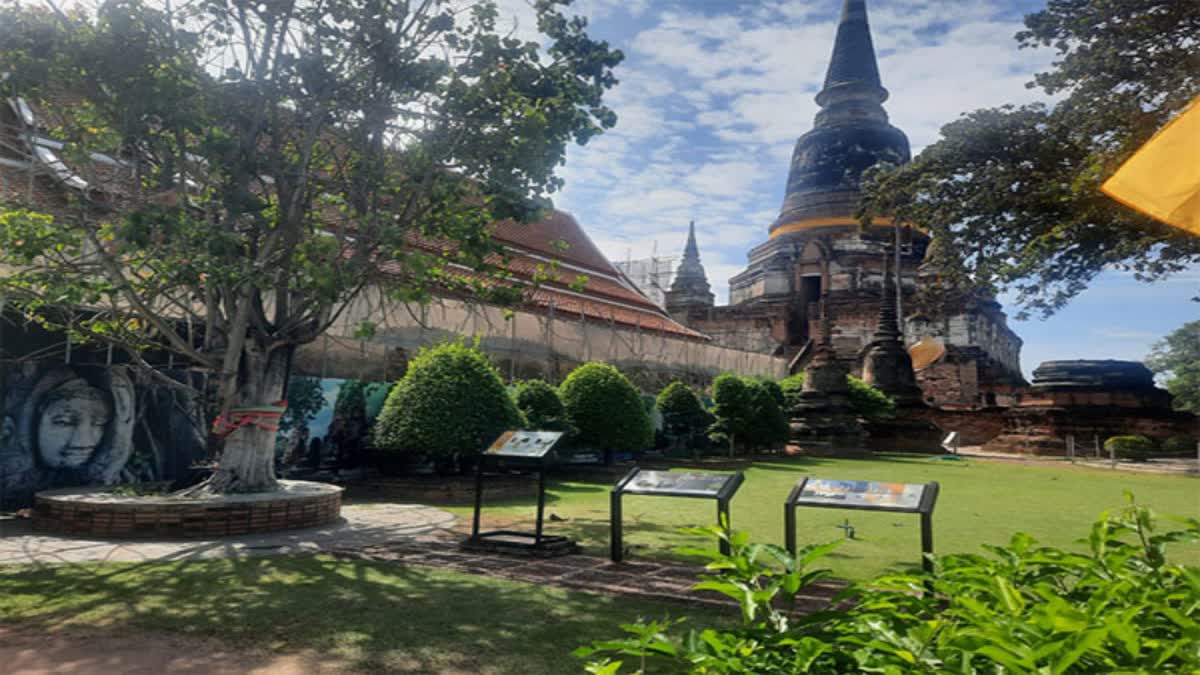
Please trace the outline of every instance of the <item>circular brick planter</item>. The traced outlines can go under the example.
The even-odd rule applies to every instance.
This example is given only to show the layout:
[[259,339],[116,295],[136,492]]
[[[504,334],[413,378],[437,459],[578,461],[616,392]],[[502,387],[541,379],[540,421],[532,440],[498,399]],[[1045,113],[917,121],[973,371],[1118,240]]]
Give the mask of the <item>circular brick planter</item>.
[[113,494],[101,488],[80,488],[44,491],[36,494],[33,517],[34,529],[40,532],[79,536],[134,538],[208,538],[242,535],[325,525],[340,520],[342,488],[328,484],[304,481],[280,481],[280,490],[268,493],[233,494],[209,497],[131,496]]

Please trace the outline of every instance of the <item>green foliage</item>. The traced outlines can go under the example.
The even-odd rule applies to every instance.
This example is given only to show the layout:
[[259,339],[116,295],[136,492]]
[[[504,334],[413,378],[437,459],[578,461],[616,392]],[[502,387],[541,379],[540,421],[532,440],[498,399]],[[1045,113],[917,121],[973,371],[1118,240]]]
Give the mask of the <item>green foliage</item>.
[[366,391],[369,383],[356,380],[347,380],[340,385],[334,406],[334,416],[357,417],[366,415]]
[[377,448],[437,459],[477,455],[505,430],[522,427],[525,421],[504,386],[496,369],[480,351],[457,341],[421,350],[413,359],[405,376],[392,390],[374,427],[374,443]]
[[711,416],[705,409],[694,389],[682,382],[676,381],[669,384],[658,396],[656,402],[658,410],[662,416],[664,429],[668,436],[674,440],[690,444],[699,435],[703,433],[712,422]]
[[1162,444],[1162,450],[1164,455],[1175,456],[1183,456],[1194,457],[1197,453],[1197,439],[1188,436],[1176,435],[1168,438]]
[[714,439],[729,444],[731,454],[736,446],[740,446],[753,449],[777,447],[788,439],[788,418],[784,407],[786,402],[784,393],[779,384],[764,378],[742,378],[730,372],[716,377],[713,382],[714,417],[716,421],[709,427]]
[[1108,438],[1104,444],[1104,450],[1116,453],[1116,457],[1138,461],[1143,461],[1155,454],[1156,448],[1154,441],[1142,435],[1122,435]]
[[693,627],[680,636],[677,621],[641,622],[621,626],[630,637],[596,643],[575,653],[582,658],[606,657],[588,667],[617,674],[624,663],[611,657],[634,656],[645,671],[704,673],[1002,673],[1191,672],[1200,666],[1200,570],[1167,562],[1168,545],[1200,541],[1200,520],[1183,520],[1184,529],[1160,532],[1154,513],[1133,503],[1116,514],[1103,514],[1087,536],[1088,553],[1079,554],[1039,545],[1030,535],[1015,534],[1007,546],[984,546],[989,555],[961,554],[939,558],[932,573],[884,576],[850,588],[839,596],[840,608],[797,617],[781,608],[776,596],[792,599],[798,590],[820,578],[823,572],[807,569],[834,546],[804,548],[796,558],[776,547],[749,543],[747,535],[715,528],[692,531],[730,542],[731,556],[693,548],[690,552],[707,558],[710,574],[696,587],[718,592],[738,600],[743,624],[732,630]]
[[1191,412],[1200,415],[1200,319],[1185,324],[1155,344],[1150,355],[1146,360],[1146,365],[1152,370],[1166,378],[1166,388],[1174,396],[1173,405],[1175,409]]
[[576,440],[582,446],[605,451],[641,451],[653,444],[653,427],[637,389],[619,370],[608,364],[593,362],[584,364],[573,370],[559,387],[559,394],[565,409],[567,419],[576,432]]
[[[331,3],[183,3],[110,2],[58,12],[10,1],[0,5],[0,100],[24,99],[36,110],[50,111],[63,162],[88,188],[62,192],[67,198],[39,201],[39,191],[19,192],[0,208],[0,292],[9,306],[30,312],[52,306],[90,306],[89,313],[43,312],[41,318],[75,338],[122,347],[138,367],[144,348],[167,349],[215,375],[219,408],[272,403],[280,397],[291,353],[322,335],[367,288],[401,301],[427,301],[439,291],[510,303],[523,294],[496,261],[488,224],[508,217],[524,223],[540,217],[563,182],[555,173],[571,143],[584,143],[615,124],[615,115],[602,101],[622,54],[587,35],[585,19],[563,16],[561,0],[533,2],[535,40],[516,39],[501,22],[494,2],[341,0]],[[212,485],[217,492],[273,488],[273,477],[254,468],[270,447],[257,433],[253,452],[237,452],[219,463]],[[115,171],[91,158],[97,151],[120,159],[129,170]],[[365,320],[353,330],[358,338],[373,335],[375,324]],[[414,246],[417,239],[446,246]]]
[[731,454],[737,445],[749,433],[753,415],[753,402],[752,393],[743,379],[732,373],[725,373],[715,378],[712,385],[713,407],[711,411],[715,419],[709,430],[715,441],[728,443]]
[[848,396],[850,405],[861,417],[874,418],[890,416],[895,413],[895,403],[893,399],[874,387],[853,376],[848,376],[849,391]]
[[541,430],[568,431],[565,409],[556,389],[543,380],[532,379],[519,382],[514,386],[514,396],[517,407],[525,417],[530,428]]
[[791,410],[799,401],[804,385],[804,372],[799,372],[782,379],[779,383],[780,389],[784,396],[785,402],[785,410]]
[[289,379],[287,394],[287,409],[280,422],[280,431],[285,434],[293,430],[307,425],[320,411],[325,404],[324,393],[319,379],[310,377],[294,377]]
[[[1162,279],[1200,261],[1200,239],[1139,214],[1102,194],[1098,188],[1135,150],[1200,93],[1200,42],[1200,3],[1171,0],[1049,0],[1044,9],[1025,17],[1026,30],[1016,37],[1021,47],[1053,49],[1056,57],[1048,71],[1037,74],[1034,84],[1059,100],[1051,107],[1035,104],[977,110],[943,127],[940,138],[904,167],[882,168],[865,182],[865,216],[891,215],[901,222],[917,223],[932,233],[938,250],[928,258],[940,271],[941,283],[927,286],[931,289],[1011,291],[1025,313],[1051,314],[1084,289],[1100,270],[1127,269],[1143,280]],[[954,292],[923,294],[919,304],[954,302]]]
[[758,449],[775,449],[785,444],[789,436],[789,419],[784,410],[784,395],[779,385],[772,380],[753,378],[745,380],[750,399],[750,416],[747,422],[747,432],[743,437],[747,446]]
[[[848,376],[849,393],[848,397],[850,406],[858,415],[868,418],[886,417],[895,413],[895,403],[893,399],[874,387],[853,376]],[[804,374],[801,372],[785,378],[779,382],[779,387],[783,393],[786,404],[785,410],[789,410],[798,403],[801,394],[803,390]]]

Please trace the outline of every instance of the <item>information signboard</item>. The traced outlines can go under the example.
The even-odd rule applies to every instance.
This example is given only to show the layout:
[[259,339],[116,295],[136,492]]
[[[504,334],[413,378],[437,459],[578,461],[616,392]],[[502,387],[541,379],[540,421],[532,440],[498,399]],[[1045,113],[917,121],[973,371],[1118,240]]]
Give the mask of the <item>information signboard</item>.
[[717,498],[722,490],[737,474],[721,474],[692,472],[648,471],[644,470],[638,472],[633,479],[624,489],[626,493],[647,495],[660,494],[670,496],[689,496]]
[[918,512],[926,486],[922,484],[816,479],[807,479],[796,499],[796,504],[827,504],[847,507],[852,506],[867,507],[879,510],[892,510]]
[[[579,549],[574,542],[563,536],[548,536],[543,534],[545,502],[545,477],[547,456],[564,434],[558,431],[511,430],[503,433],[485,451],[477,466],[474,511],[471,536],[462,544],[466,547],[479,550],[500,551],[518,550],[543,555],[560,555],[575,552]],[[524,466],[532,465],[536,468],[538,479],[538,489],[535,531],[530,533],[507,530],[481,532],[481,516],[484,485],[485,461],[490,460],[493,465],[505,464],[505,460],[529,460],[525,462],[512,462]]]
[[[932,515],[939,491],[939,484],[935,482],[920,484],[850,480],[815,479],[806,477],[796,484],[785,503],[785,540],[788,550],[796,554],[796,507],[810,507],[881,511],[919,514],[921,519],[921,543],[923,553],[933,553]],[[931,565],[927,557],[923,556],[922,563],[926,570],[931,569]]]
[[555,431],[534,431],[516,430],[505,432],[486,450],[486,454],[491,456],[536,459],[544,458],[554,447],[563,436],[563,432]]
[[[744,476],[741,472],[731,473],[717,473],[654,471],[635,468],[614,486],[611,495],[611,538],[610,545],[611,559],[615,562],[620,562],[624,556],[622,513],[622,498],[625,494],[640,495],[712,499],[717,502],[718,524],[729,523],[729,501],[744,481]],[[721,541],[721,552],[729,553],[728,544]]]

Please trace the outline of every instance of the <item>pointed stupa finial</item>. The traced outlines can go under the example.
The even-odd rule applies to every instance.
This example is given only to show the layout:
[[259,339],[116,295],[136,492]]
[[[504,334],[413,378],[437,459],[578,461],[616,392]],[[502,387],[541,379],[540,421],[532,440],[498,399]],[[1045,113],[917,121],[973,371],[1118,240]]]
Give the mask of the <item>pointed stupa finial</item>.
[[684,258],[699,261],[699,253],[695,235],[695,224],[693,219],[689,224],[689,232],[684,254]]
[[778,217],[770,227],[772,236],[830,225],[833,217],[852,217],[858,207],[860,182],[863,172],[877,163],[905,164],[910,158],[909,142],[903,132],[889,124],[883,105],[889,94],[882,84],[868,20],[865,0],[842,0],[842,10],[831,58],[823,87],[816,97],[820,109],[816,116],[814,128],[799,138],[794,150],[783,203]]
[[817,103],[825,110],[817,117],[817,125],[841,121],[849,116],[887,119],[881,104],[888,99],[888,92],[882,85],[868,19],[865,0],[844,0],[831,59],[822,90],[816,96]]
[[666,309],[673,315],[684,315],[692,308],[711,308],[716,300],[707,281],[705,271],[700,261],[699,251],[695,235],[694,220],[689,223],[689,232],[682,259],[677,269],[669,290],[665,294]]

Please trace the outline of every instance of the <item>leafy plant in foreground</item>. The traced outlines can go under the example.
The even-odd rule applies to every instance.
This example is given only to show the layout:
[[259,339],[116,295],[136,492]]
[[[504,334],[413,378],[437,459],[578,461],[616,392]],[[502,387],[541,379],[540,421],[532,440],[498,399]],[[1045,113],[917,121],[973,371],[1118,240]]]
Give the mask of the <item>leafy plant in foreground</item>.
[[1200,520],[1180,519],[1184,529],[1160,532],[1154,512],[1130,499],[1130,505],[1116,514],[1105,513],[1092,525],[1083,554],[1039,545],[1029,534],[1015,534],[1007,546],[983,546],[988,555],[963,554],[940,557],[931,573],[883,576],[851,587],[835,598],[835,609],[799,616],[779,607],[780,592],[788,599],[823,573],[802,571],[832,549],[832,545],[807,548],[795,559],[777,547],[750,544],[745,534],[712,529],[688,530],[731,542],[731,556],[696,549],[688,552],[707,557],[709,574],[697,588],[720,592],[739,601],[742,621],[736,629],[692,628],[683,636],[671,633],[680,621],[640,622],[621,627],[631,638],[596,643],[575,653],[584,657],[605,657],[588,665],[589,672],[619,673],[624,663],[619,657],[637,656],[640,672],[741,673],[1002,673],[1193,672],[1200,667],[1200,568],[1168,563],[1167,545],[1200,540]]

